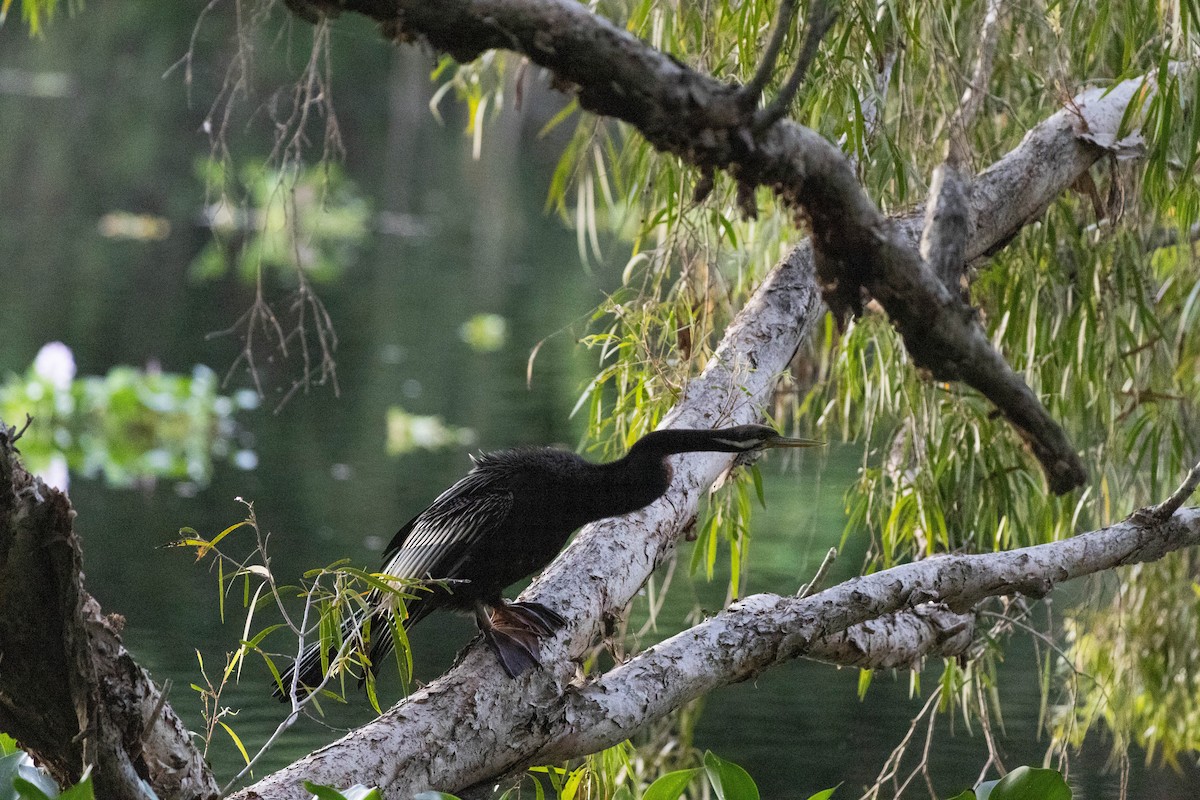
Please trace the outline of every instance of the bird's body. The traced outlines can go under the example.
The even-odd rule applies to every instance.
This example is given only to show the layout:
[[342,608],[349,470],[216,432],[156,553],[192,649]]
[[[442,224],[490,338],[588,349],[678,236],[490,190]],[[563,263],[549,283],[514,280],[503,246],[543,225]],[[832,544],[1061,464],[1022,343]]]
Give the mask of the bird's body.
[[[718,430],[667,430],[651,432],[637,441],[623,459],[597,465],[567,451],[551,448],[524,448],[484,454],[474,459],[474,468],[396,533],[385,552],[382,573],[399,579],[445,581],[407,602],[407,628],[438,608],[474,611],[483,633],[495,648],[505,670],[513,676],[537,664],[537,640],[565,624],[560,615],[537,603],[505,603],[502,590],[547,566],[575,530],[590,522],[629,513],[647,506],[666,492],[672,476],[668,455],[701,451],[746,452],[777,446],[811,446],[816,442],[785,438],[766,426],[750,425]],[[370,663],[376,665],[392,646],[392,640],[379,625],[392,611],[382,593],[375,592],[369,602],[380,607],[374,616]],[[300,684],[311,687],[322,682],[320,650],[312,646],[300,660]],[[283,675],[283,689],[290,692],[294,666]]]
[[[573,531],[589,522],[642,508],[661,495],[669,482],[669,467],[659,459],[660,468],[648,483],[632,485],[625,474],[607,464],[593,464],[570,452],[549,448],[531,448],[496,452],[478,457],[470,473],[439,496],[429,507],[400,530],[385,551],[383,573],[402,578],[439,578],[466,582],[409,601],[408,614],[414,622],[438,606],[472,611],[476,598],[497,606],[503,589],[545,567],[563,547]],[[580,486],[590,487],[586,494],[578,492]]]

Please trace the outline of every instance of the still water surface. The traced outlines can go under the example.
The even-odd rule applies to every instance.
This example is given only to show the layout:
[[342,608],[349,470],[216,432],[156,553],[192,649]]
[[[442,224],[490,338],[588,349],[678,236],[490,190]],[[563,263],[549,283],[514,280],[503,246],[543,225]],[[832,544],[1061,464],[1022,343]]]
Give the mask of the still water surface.
[[[377,208],[420,224],[374,232],[339,280],[317,287],[337,326],[340,397],[321,387],[271,412],[289,376],[267,372],[265,405],[239,416],[240,445],[258,454],[254,470],[218,462],[209,485],[185,488],[164,482],[124,491],[76,475],[70,489],[84,543],[88,586],[107,610],[127,617],[126,644],[159,681],[172,681],[171,701],[192,725],[201,726],[191,683],[200,681],[196,649],[214,670],[240,635],[240,619],[219,620],[214,577],[182,551],[163,548],[186,525],[210,535],[242,518],[238,497],[252,500],[271,539],[274,569],[285,581],[342,557],[371,568],[394,530],[467,469],[466,447],[389,456],[385,448],[387,409],[397,405],[474,431],[480,447],[577,442],[582,424],[569,413],[595,362],[573,347],[587,315],[617,283],[619,263],[581,270],[574,235],[541,213],[555,142],[533,137],[548,111],[506,116],[475,162],[452,110],[446,128],[430,122],[424,106],[426,60],[378,45],[373,29],[350,24],[338,28],[335,74],[356,76],[336,85],[349,148],[347,171]],[[252,300],[252,289],[233,276],[203,284],[189,277],[188,264],[209,238],[195,222],[204,199],[192,165],[208,151],[199,126],[220,70],[211,65],[197,77],[198,107],[189,107],[183,87],[159,76],[186,48],[193,17],[152,4],[88,4],[81,18],[62,21],[44,42],[29,42],[16,24],[0,30],[0,70],[59,75],[63,96],[0,93],[0,197],[5,198],[0,253],[5,284],[0,319],[0,372],[23,372],[43,342],[60,339],[74,350],[82,374],[102,374],[114,365],[156,363],[167,371],[187,372],[199,362],[223,372],[237,356],[233,339],[205,337],[232,324]],[[842,798],[872,779],[923,701],[908,698],[908,676],[879,675],[860,703],[855,672],[801,661],[709,697],[693,743],[747,767],[769,798],[801,798],[842,781]],[[843,529],[842,499],[859,458],[853,448],[836,447],[781,468],[778,458],[766,465],[768,508],[754,518],[750,590],[790,592],[807,579]],[[1044,743],[1037,741],[1037,667],[1028,645],[1017,644],[1002,669],[1006,764],[1040,763]],[[982,739],[943,719],[931,756],[939,790],[951,795],[972,783],[986,755]],[[252,663],[223,701],[240,710],[230,721],[253,749],[283,717],[267,689],[266,670]],[[324,725],[305,720],[283,738],[256,771],[262,775],[372,717],[366,701],[356,696]],[[417,678],[428,681],[442,672],[473,631],[469,621],[446,616],[413,631]],[[678,579],[656,635],[678,630],[693,603],[716,610],[724,599],[724,577],[709,584]],[[171,236],[147,243],[101,236],[96,222],[111,210],[156,215],[171,221]],[[1075,766],[1077,797],[1092,800],[1116,797],[1116,781],[1100,774],[1106,747],[1097,741]],[[464,323],[479,313],[498,314],[508,325],[507,343],[492,353],[471,349],[459,334]],[[1133,797],[1186,798],[1189,776],[1137,770]],[[240,757],[220,733],[209,754],[220,775],[232,776]],[[221,55],[227,23],[218,19],[201,40],[213,60]],[[863,544],[852,535],[834,577],[857,567]],[[525,363],[532,347],[546,337],[528,385]],[[286,297],[287,278],[268,280],[268,294]],[[397,697],[395,681],[383,680],[384,703]],[[927,689],[937,680],[935,666],[924,677]]]

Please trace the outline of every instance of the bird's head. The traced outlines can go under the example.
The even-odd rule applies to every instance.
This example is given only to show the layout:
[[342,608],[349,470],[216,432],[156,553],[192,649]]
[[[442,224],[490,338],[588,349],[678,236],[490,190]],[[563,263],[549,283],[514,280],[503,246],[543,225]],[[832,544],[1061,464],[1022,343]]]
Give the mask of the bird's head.
[[773,428],[765,425],[750,424],[711,431],[712,443],[717,446],[712,449],[727,452],[756,452],[773,448],[785,448],[821,446],[825,443],[815,440],[783,436]]
[[714,452],[751,453],[778,447],[804,447],[821,446],[822,442],[806,439],[785,437],[769,426],[752,424],[718,429],[661,429],[645,434],[630,450],[629,457],[635,459],[644,458],[659,459],[668,455],[691,452]]

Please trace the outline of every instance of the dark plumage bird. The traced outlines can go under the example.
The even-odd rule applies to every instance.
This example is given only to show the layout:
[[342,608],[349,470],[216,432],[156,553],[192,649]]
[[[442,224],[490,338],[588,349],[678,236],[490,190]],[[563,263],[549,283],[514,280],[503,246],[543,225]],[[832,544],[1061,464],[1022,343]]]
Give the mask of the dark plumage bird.
[[[666,492],[673,474],[667,456],[699,451],[745,453],[776,447],[809,447],[819,442],[784,437],[766,425],[745,425],[721,429],[658,430],[641,437],[623,458],[608,463],[594,464],[571,452],[550,448],[525,448],[484,454],[474,459],[473,469],[397,532],[385,552],[382,573],[399,578],[448,582],[407,602],[406,629],[440,607],[473,612],[484,638],[491,644],[506,672],[513,677],[538,664],[538,640],[566,624],[561,616],[540,603],[505,602],[501,592],[510,585],[544,568],[563,548],[572,532],[589,522],[630,513],[652,503]],[[393,645],[386,626],[392,609],[383,595],[375,591],[368,603],[381,607],[373,616],[369,663],[377,665]],[[299,685],[313,688],[322,682],[321,650],[314,644],[299,661]],[[296,664],[282,674],[284,691],[291,689]],[[345,636],[359,635],[360,621],[349,622]]]

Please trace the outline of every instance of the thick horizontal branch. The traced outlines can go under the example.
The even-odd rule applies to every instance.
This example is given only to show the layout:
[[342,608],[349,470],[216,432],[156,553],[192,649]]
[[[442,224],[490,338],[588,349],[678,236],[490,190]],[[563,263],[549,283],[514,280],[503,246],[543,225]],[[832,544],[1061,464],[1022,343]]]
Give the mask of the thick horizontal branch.
[[1041,599],[1059,582],[1131,564],[1156,560],[1173,551],[1200,543],[1200,508],[1188,508],[1161,524],[1135,517],[1114,526],[1061,541],[993,554],[948,556],[928,559],[857,578],[805,599],[763,594],[746,598],[703,623],[649,649],[595,681],[571,691],[543,724],[546,729],[564,731],[531,760],[548,763],[602,749],[627,739],[646,724],[687,702],[726,684],[750,679],[777,663],[810,653],[815,642],[874,618],[935,601],[954,611],[965,612],[987,597],[1020,594]]
[[[531,671],[515,682],[497,682],[494,656],[476,648],[449,674],[418,691],[373,722],[239,793],[236,797],[307,800],[300,783],[303,778],[334,785],[367,784],[397,794],[435,788],[452,791],[494,778],[523,764],[554,739],[571,733],[541,729],[552,707],[575,679],[574,662],[603,630],[603,621],[618,615],[695,519],[701,498],[732,462],[721,454],[698,454],[675,459],[675,481],[664,499],[633,515],[588,526],[524,595],[548,604],[571,620],[567,629],[544,647],[545,670]],[[729,328],[703,375],[690,383],[665,425],[699,426],[753,422],[768,403],[773,385],[818,317],[819,300],[811,247],[805,241],[774,268]],[[965,257],[975,259],[1010,240],[1099,157],[1101,150],[1078,141],[1075,110],[1056,113],[1030,132],[1018,147],[976,178],[971,187],[971,212],[976,221]],[[923,213],[919,208],[893,225],[915,247],[921,232]],[[1122,100],[1113,97],[1111,108],[1121,112]]]

